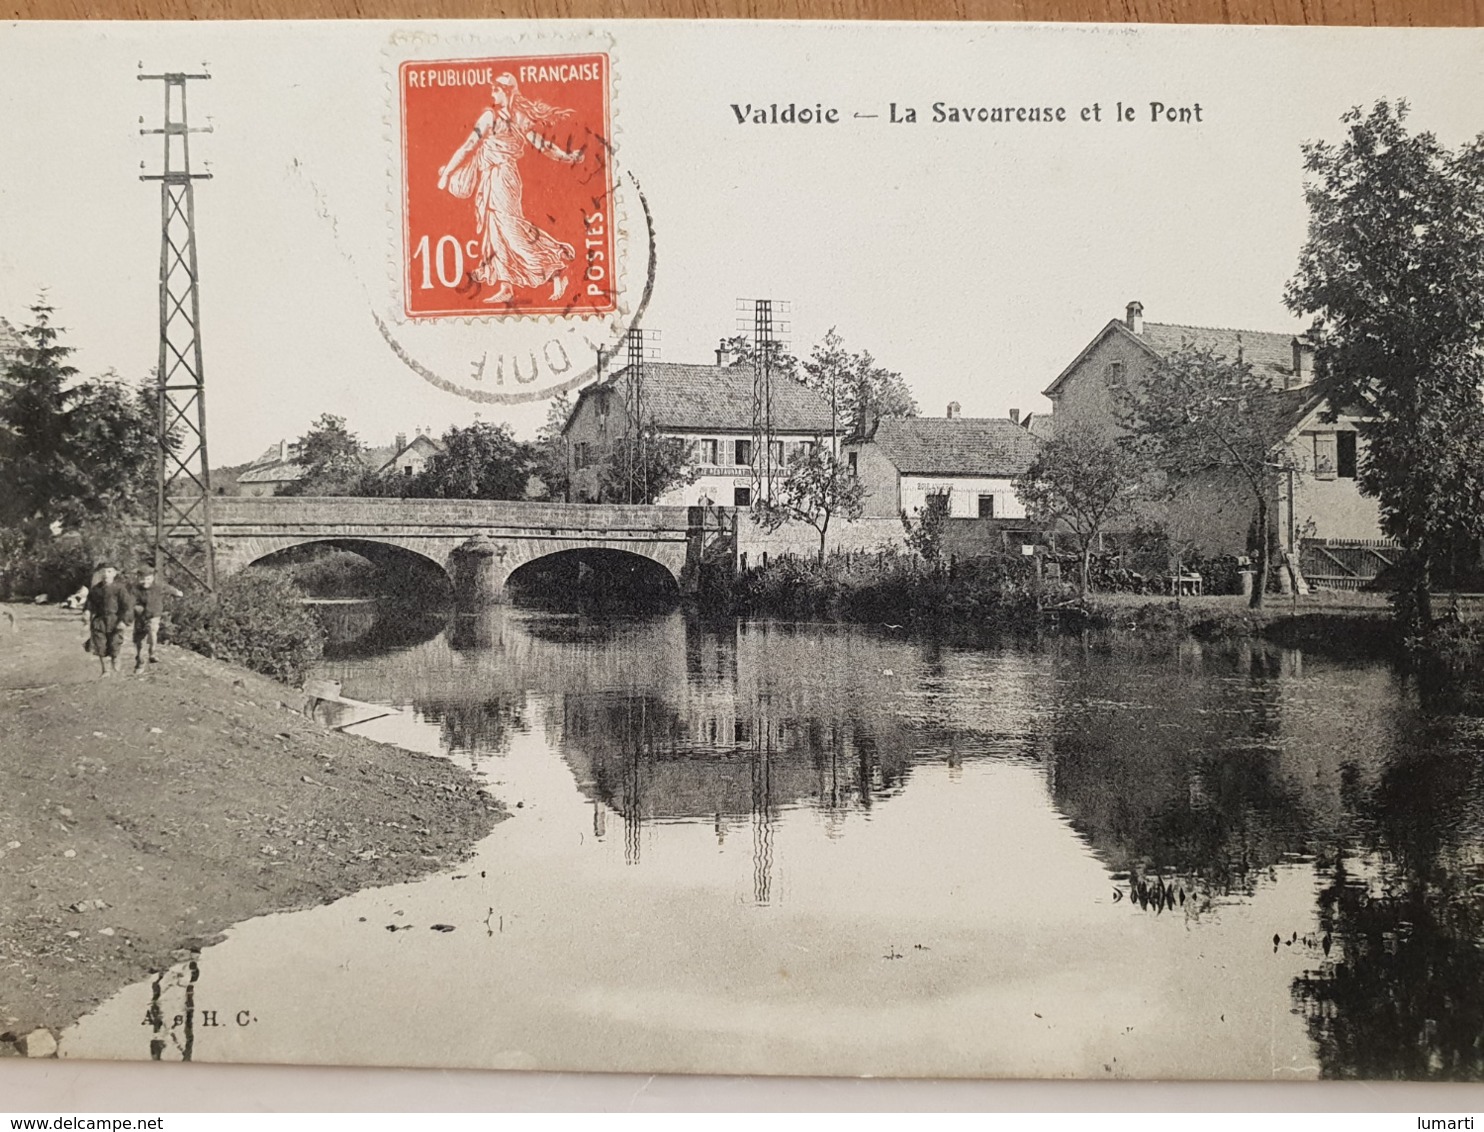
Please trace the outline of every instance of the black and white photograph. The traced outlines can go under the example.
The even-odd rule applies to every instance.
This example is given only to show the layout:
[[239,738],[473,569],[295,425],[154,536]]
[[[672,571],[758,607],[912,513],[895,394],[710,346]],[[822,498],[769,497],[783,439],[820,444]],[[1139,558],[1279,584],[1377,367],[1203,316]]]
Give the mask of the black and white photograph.
[[1484,1077],[1484,31],[942,23],[314,22],[0,25],[0,1058],[856,1078],[1480,1082]]

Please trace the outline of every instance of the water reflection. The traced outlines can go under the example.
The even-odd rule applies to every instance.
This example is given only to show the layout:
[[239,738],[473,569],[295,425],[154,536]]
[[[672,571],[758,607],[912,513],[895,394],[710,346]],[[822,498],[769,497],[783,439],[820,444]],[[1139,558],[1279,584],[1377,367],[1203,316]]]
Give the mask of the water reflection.
[[[584,824],[598,842],[621,835],[623,862],[637,875],[652,867],[656,844],[702,832],[719,848],[748,846],[753,906],[775,908],[788,899],[780,871],[822,868],[824,846],[869,847],[869,828],[888,807],[917,832],[916,845],[892,858],[894,871],[939,870],[956,847],[939,842],[937,820],[955,798],[915,784],[933,767],[957,783],[967,768],[1005,765],[1035,776],[1069,846],[1093,854],[1106,870],[1103,897],[1141,920],[1181,919],[1189,933],[1168,944],[1192,961],[1219,946],[1239,949],[1222,975],[1256,998],[1276,988],[1290,1001],[1325,1076],[1477,1078],[1484,1074],[1484,785],[1479,724],[1420,706],[1404,681],[1384,665],[1263,646],[1160,645],[1128,639],[1066,638],[969,648],[864,627],[762,623],[705,624],[679,615],[628,618],[557,615],[505,608],[456,619],[436,637],[327,665],[353,696],[406,706],[439,729],[443,748],[476,761],[503,758],[514,738],[538,728],[586,801]],[[1031,911],[1061,901],[1047,886],[1083,880],[1048,869],[1015,878]],[[1010,825],[974,832],[988,874],[1015,850]],[[1126,940],[1112,961],[1139,971],[1149,958]],[[1047,948],[1053,942],[1029,927],[1014,947]],[[1270,921],[1240,929],[1242,910],[1260,908]],[[1088,925],[1103,922],[1093,898],[1081,897]],[[1001,913],[989,904],[975,912],[989,930]],[[1276,894],[1299,877],[1299,901]],[[1184,1007],[1195,1018],[1204,996],[1194,991]]]

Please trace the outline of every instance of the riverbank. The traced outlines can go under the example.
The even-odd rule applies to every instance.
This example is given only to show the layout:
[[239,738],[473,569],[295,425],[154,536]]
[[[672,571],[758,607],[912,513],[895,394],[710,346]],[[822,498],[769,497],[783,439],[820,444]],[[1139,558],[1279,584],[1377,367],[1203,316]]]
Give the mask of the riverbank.
[[364,888],[413,879],[462,860],[501,817],[500,809],[468,773],[445,760],[411,753],[324,728],[300,714],[300,694],[263,676],[180,649],[161,646],[162,663],[100,681],[95,659],[83,652],[81,619],[56,608],[10,604],[0,617],[0,985],[0,1054],[47,1055],[55,1034],[116,991],[218,938],[228,926],[252,917],[326,903]]
[[[1038,578],[1030,562],[961,563],[951,568],[931,569],[905,555],[884,554],[833,556],[822,563],[800,558],[780,559],[741,575],[722,604],[729,615],[915,626],[934,633],[978,635],[987,633],[1098,632],[1128,633],[1151,639],[1191,637],[1208,641],[1262,638],[1286,647],[1309,647],[1368,656],[1401,655],[1404,643],[1386,594],[1326,591],[1297,595],[1269,594],[1262,609],[1250,609],[1248,597],[1237,595],[1189,596],[1179,599],[1148,594],[1095,592],[1084,596],[1069,582]],[[1458,603],[1462,622],[1478,620],[1479,604],[1471,600]],[[1439,611],[1451,600],[1438,596]]]

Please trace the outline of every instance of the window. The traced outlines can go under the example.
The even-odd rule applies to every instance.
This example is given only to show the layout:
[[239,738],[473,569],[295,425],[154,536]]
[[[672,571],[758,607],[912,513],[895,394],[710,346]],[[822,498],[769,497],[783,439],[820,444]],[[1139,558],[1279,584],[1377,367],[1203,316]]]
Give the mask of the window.
[[734,506],[739,507],[750,507],[752,500],[751,487],[736,487],[734,490]]
[[573,446],[574,463],[575,467],[579,469],[588,467],[591,462],[591,447],[589,443],[585,442],[578,442]]
[[414,474],[414,470],[411,464],[403,466],[403,470],[404,476],[410,477]]
[[1336,464],[1337,446],[1335,433],[1315,433],[1314,438],[1314,475],[1317,480],[1331,480],[1336,478]]
[[934,512],[946,516],[951,513],[951,496],[949,491],[931,491],[925,496],[923,512]]
[[847,454],[847,460],[850,473],[854,476],[858,474],[858,452],[852,451]]
[[700,463],[705,465],[716,466],[718,462],[718,441],[714,439],[701,439],[700,444]]
[[742,466],[750,466],[753,460],[752,451],[752,441],[748,439],[736,439],[735,444],[735,464]]
[[1336,472],[1339,478],[1355,479],[1357,475],[1357,434],[1353,431],[1338,431],[1336,435]]
[[993,494],[980,494],[978,497],[978,518],[994,518],[994,506],[995,498]]
[[770,441],[771,464],[775,468],[783,467],[784,462],[784,443],[781,441]]
[[1110,383],[1122,383],[1124,376],[1124,362],[1120,361],[1110,361],[1105,368],[1105,375]]

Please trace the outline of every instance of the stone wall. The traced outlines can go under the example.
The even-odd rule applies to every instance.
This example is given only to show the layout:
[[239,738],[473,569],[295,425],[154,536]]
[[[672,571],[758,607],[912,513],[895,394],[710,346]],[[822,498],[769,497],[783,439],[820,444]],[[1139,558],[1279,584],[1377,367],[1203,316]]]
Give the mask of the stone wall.
[[[737,540],[738,561],[740,565],[744,554],[748,566],[757,566],[762,562],[764,552],[771,558],[787,555],[816,556],[819,549],[819,536],[815,528],[800,522],[789,522],[771,533],[751,520],[746,511],[739,513]],[[864,517],[853,522],[834,519],[827,533],[826,551],[849,550],[905,549],[905,533],[900,518],[878,518]]]

